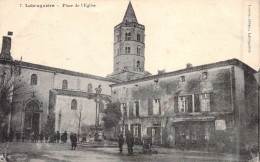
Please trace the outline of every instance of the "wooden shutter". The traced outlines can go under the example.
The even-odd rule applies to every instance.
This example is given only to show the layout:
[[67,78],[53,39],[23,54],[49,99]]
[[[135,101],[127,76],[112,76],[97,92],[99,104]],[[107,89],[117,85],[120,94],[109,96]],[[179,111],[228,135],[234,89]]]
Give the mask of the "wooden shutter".
[[139,117],[139,101],[136,101],[136,116]]
[[192,111],[192,95],[188,95],[190,96],[187,96],[188,106],[188,112],[191,113]]
[[200,112],[200,101],[199,94],[195,94],[194,96],[194,100],[195,104],[194,102],[195,106],[195,112]]
[[161,101],[162,100],[158,99],[159,105],[159,114],[161,114]]
[[174,112],[177,113],[178,113],[178,96],[175,96],[174,99]]
[[153,115],[153,101],[154,100],[150,99],[148,101],[148,115]]
[[129,105],[129,116],[132,117],[133,117],[133,108],[134,110],[133,105],[131,102]]
[[138,138],[141,139],[141,124],[138,124]]
[[130,130],[133,135],[134,129],[133,131],[134,127],[134,124],[131,124],[130,126]]
[[213,112],[214,112],[215,103],[214,100],[214,95],[215,95],[212,91],[210,94],[210,111]]

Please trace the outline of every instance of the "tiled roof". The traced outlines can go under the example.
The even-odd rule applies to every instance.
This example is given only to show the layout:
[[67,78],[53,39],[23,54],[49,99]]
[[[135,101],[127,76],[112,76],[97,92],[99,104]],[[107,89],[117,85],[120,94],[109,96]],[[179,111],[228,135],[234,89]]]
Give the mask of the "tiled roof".
[[124,16],[123,22],[126,22],[124,23],[129,22],[133,22],[138,23],[134,10],[132,6],[131,2],[129,2],[127,9]]
[[157,75],[154,75],[138,79],[129,81],[127,82],[120,83],[114,84],[109,85],[111,86],[115,86],[124,85],[141,82],[141,81],[145,81],[155,79],[157,79],[170,76],[179,75],[181,74],[193,72],[203,70],[219,67],[231,65],[235,65],[238,66],[246,71],[254,74],[256,71],[252,68],[244,63],[237,59],[229,59],[231,60],[222,61],[214,63],[208,64],[203,65],[199,66],[192,67],[179,70],[170,72]]
[[51,71],[55,73],[57,73],[69,75],[82,77],[94,79],[99,80],[111,82],[117,83],[118,82],[112,79],[107,78],[93,75],[84,73],[76,72],[63,69],[56,68],[52,67],[45,66],[43,65],[35,64],[27,62],[23,62],[22,60],[22,62],[15,60],[16,64],[21,64],[22,67],[35,68],[35,69]]

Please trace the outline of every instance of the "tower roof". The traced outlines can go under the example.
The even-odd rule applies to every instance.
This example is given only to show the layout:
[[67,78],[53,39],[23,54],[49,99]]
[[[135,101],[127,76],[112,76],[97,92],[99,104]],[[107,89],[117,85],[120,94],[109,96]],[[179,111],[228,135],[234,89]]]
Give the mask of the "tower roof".
[[124,16],[123,22],[133,22],[138,23],[137,18],[136,18],[134,10],[132,6],[131,2],[129,2],[127,9]]

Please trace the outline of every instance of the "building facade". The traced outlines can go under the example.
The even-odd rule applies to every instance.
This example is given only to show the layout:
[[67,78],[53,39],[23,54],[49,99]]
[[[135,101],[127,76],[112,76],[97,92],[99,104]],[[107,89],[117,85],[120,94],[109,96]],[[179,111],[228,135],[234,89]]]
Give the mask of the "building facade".
[[[108,102],[119,102],[121,106],[122,119],[117,128],[125,133],[129,129],[134,135],[138,143],[145,136],[151,136],[152,144],[176,147],[186,144],[205,147],[219,143],[225,145],[229,145],[233,148],[239,148],[247,144],[255,144],[257,140],[259,105],[259,95],[257,82],[254,76],[256,71],[237,59],[230,60],[194,67],[190,65],[184,69],[167,73],[161,72],[157,75],[152,75],[145,70],[145,26],[138,23],[134,10],[130,1],[122,22],[114,27],[114,61],[113,74],[108,74],[107,78],[81,73],[19,61],[13,60],[11,56],[11,36],[4,37],[0,58],[1,64],[1,76],[6,73],[13,77],[15,84],[22,83],[28,88],[23,96],[16,97],[15,108],[11,118],[11,130],[18,132],[38,132],[42,130],[47,130],[52,132],[59,131],[78,132],[79,116],[86,119],[83,124],[96,125],[96,111],[102,112]],[[99,96],[102,99],[98,103],[96,89],[101,86],[102,90]],[[102,117],[97,116],[99,123]]]
[[233,145],[240,143],[253,143],[257,141],[257,124],[258,115],[257,84],[254,75],[256,71],[236,59],[226,61],[195,67],[189,67],[185,69],[172,72],[147,77],[127,82],[112,85],[112,100],[121,102],[121,111],[124,117],[120,127],[121,131],[129,130],[134,133],[135,137],[141,140],[143,136],[151,136],[153,144],[173,146],[180,146],[184,144],[197,145],[213,144],[217,141],[224,142]]

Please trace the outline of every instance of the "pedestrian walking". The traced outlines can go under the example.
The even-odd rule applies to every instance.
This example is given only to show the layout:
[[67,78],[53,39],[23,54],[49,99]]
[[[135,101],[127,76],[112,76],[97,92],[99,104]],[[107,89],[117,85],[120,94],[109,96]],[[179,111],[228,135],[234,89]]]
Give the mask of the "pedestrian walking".
[[120,130],[118,138],[118,143],[120,152],[121,154],[123,150],[124,140],[123,134]]
[[60,140],[60,134],[58,130],[56,134],[56,140],[58,144]]
[[133,153],[134,139],[133,134],[129,131],[127,131],[126,140],[127,145],[128,149],[128,153],[129,155],[133,155]]

